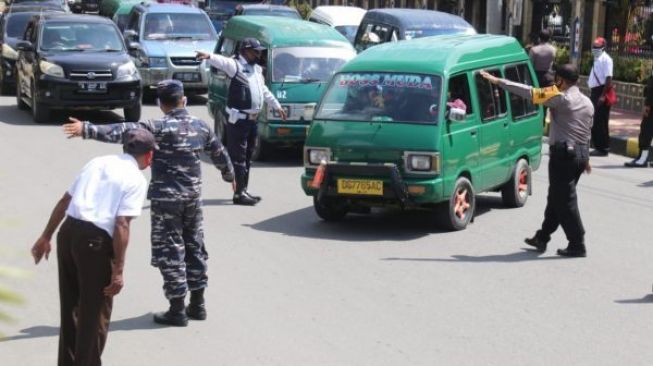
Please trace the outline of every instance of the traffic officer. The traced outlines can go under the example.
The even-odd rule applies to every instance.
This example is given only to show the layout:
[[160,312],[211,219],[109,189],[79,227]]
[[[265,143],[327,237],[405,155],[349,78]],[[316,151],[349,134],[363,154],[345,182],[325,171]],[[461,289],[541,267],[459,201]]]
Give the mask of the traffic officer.
[[[540,87],[548,87],[553,85],[553,64],[555,60],[556,52],[556,48],[549,42],[551,35],[550,31],[547,29],[542,29],[539,35],[539,44],[532,47],[529,51],[529,56],[532,62],[538,81]],[[547,112],[547,108],[544,106],[544,119],[546,119]]]
[[[72,123],[64,125],[64,131],[72,137],[76,136],[107,142],[120,142],[127,130],[142,128],[152,131],[160,148],[155,152],[152,167],[152,176],[147,197],[151,200],[151,219],[152,265],[159,269],[163,277],[165,295],[171,304],[168,311],[154,315],[154,321],[161,324],[180,326],[186,326],[189,318],[200,320],[206,319],[204,290],[207,285],[207,255],[202,227],[201,186],[201,163],[199,153],[203,151],[207,152],[216,168],[220,170],[224,181],[233,183],[234,177],[232,163],[225,149],[205,122],[189,114],[181,82],[174,80],[164,80],[157,85],[157,92],[159,107],[165,115],[160,119],[135,123],[119,123],[100,126],[70,118]],[[191,293],[189,306],[185,310],[185,297],[189,289]]]
[[579,77],[576,67],[568,63],[557,68],[555,76],[555,85],[549,88],[535,89],[530,86],[498,78],[482,70],[481,75],[492,83],[524,98],[532,99],[535,104],[543,104],[550,108],[552,122],[549,133],[550,156],[549,163],[549,185],[544,220],[541,227],[532,238],[528,238],[524,241],[541,252],[545,251],[551,235],[561,225],[568,240],[567,249],[558,249],[558,255],[570,257],[586,257],[584,237],[585,232],[578,208],[576,186],[583,171],[590,172],[589,157],[589,146],[594,110],[591,100],[581,93],[576,84]]
[[262,111],[264,101],[280,115],[283,120],[287,118],[286,113],[278,101],[269,90],[265,84],[263,72],[258,62],[264,49],[256,38],[244,38],[240,44],[240,54],[236,57],[230,58],[219,55],[196,51],[198,60],[207,60],[210,65],[225,72],[231,80],[228,92],[227,107],[224,112],[228,123],[226,125],[227,149],[234,165],[236,183],[232,203],[242,205],[254,205],[259,202],[261,198],[248,192],[248,186],[252,154],[255,147],[257,136],[257,116]]
[[102,353],[106,343],[114,296],[120,292],[124,284],[123,271],[130,230],[130,220],[140,215],[147,190],[147,181],[140,171],[150,166],[156,145],[154,136],[146,130],[133,130],[126,136],[122,154],[94,158],[85,165],[71,186],[57,203],[43,232],[30,251],[37,265],[44,256],[48,259],[51,248],[51,238],[60,223],[66,218],[57,236],[57,257],[59,277],[60,309],[60,329],[58,365],[100,365]]

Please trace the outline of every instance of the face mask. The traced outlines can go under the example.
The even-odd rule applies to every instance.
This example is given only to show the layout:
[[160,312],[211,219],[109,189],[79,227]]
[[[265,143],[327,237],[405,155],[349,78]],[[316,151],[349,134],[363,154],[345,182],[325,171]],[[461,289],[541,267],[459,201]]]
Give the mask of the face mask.
[[601,56],[603,52],[603,49],[601,48],[593,48],[592,51],[591,51],[594,58],[597,58]]

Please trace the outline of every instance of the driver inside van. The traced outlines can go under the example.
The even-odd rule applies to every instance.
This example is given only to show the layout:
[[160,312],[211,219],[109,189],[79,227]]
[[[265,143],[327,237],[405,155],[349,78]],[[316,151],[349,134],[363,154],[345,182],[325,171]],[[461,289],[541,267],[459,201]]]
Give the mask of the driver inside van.
[[293,75],[298,75],[299,61],[296,57],[288,53],[282,53],[275,56],[273,60],[273,81],[285,81],[286,76]]

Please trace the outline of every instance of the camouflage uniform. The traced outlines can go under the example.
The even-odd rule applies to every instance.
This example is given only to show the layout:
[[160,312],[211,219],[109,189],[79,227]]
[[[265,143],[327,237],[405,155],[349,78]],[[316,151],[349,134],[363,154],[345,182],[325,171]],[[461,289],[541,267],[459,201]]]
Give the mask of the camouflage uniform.
[[202,226],[201,189],[201,164],[199,155],[200,151],[206,151],[214,164],[223,174],[233,176],[233,167],[227,152],[204,121],[190,115],[186,109],[174,109],[160,119],[135,123],[120,123],[98,126],[85,121],[82,137],[106,142],[121,143],[124,132],[134,128],[144,128],[150,130],[155,136],[159,149],[155,151],[151,168],[152,176],[147,196],[151,201],[151,221],[152,265],[159,268],[164,280],[163,288],[167,299],[182,297],[189,291],[201,289],[207,286],[207,254]]

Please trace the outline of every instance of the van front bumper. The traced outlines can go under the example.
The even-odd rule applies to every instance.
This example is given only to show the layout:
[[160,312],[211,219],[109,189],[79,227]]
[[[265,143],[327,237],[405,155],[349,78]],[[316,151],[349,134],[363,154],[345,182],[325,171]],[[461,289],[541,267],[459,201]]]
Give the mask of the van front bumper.
[[283,144],[294,145],[303,143],[305,141],[308,129],[311,124],[295,123],[279,123],[272,121],[274,122],[267,122],[259,123],[258,132],[261,139],[272,144]]
[[[365,165],[341,163],[330,163],[325,166],[324,177],[318,189],[311,185],[315,176],[316,169],[308,168],[301,178],[302,188],[307,195],[316,196],[336,197],[349,200],[354,203],[372,206],[398,205],[402,207],[418,207],[441,202],[447,199],[443,193],[443,181],[440,176],[418,177],[403,177],[396,165],[392,164],[369,164]],[[383,181],[383,195],[369,195],[342,193],[338,192],[338,179],[370,180]]]

